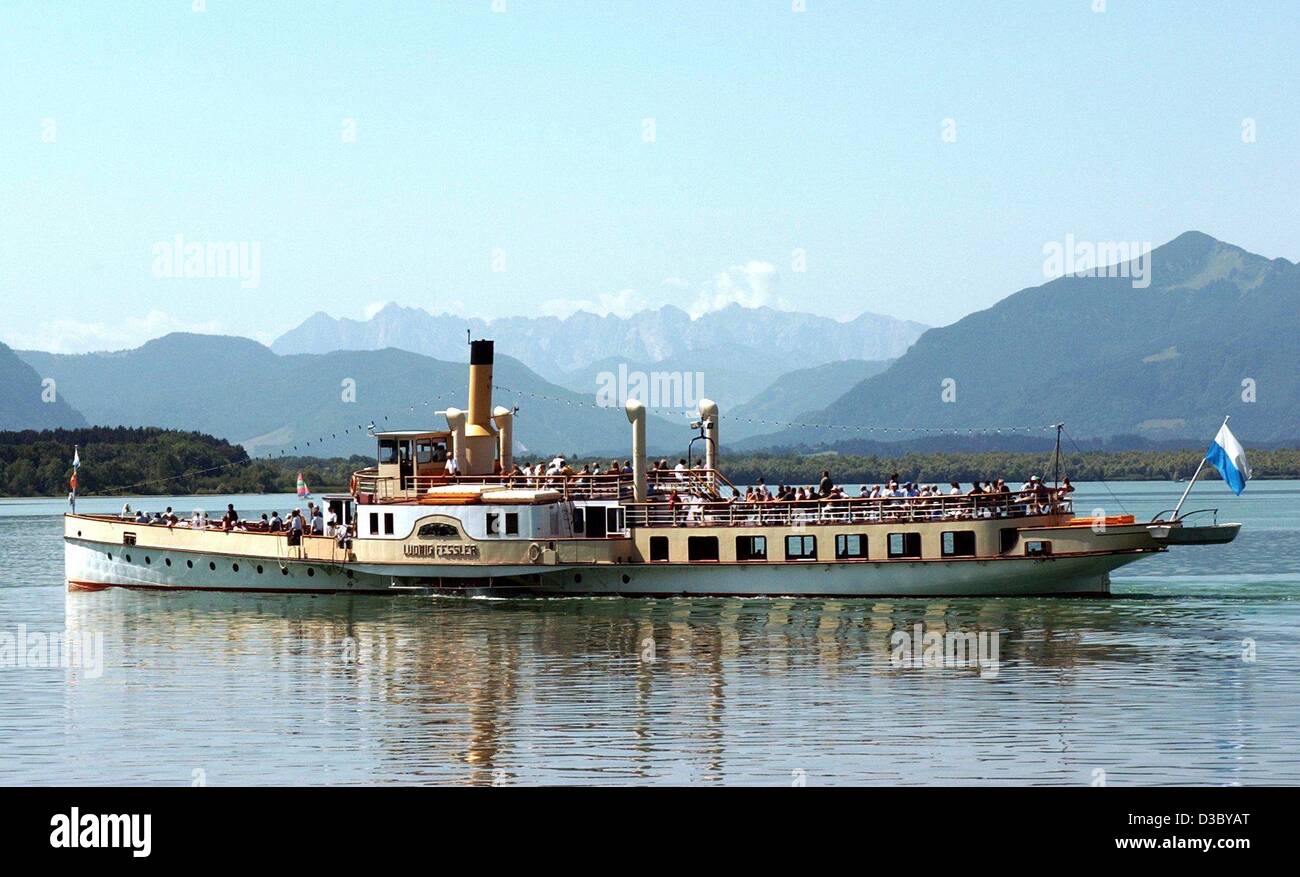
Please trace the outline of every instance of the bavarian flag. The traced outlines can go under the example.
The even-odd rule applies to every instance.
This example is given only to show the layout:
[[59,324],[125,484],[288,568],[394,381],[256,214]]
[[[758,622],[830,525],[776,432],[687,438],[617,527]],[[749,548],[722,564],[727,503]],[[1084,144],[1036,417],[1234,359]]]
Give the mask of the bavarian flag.
[[1244,449],[1229,429],[1225,421],[1206,453],[1205,459],[1219,471],[1225,481],[1235,494],[1240,495],[1251,475]]

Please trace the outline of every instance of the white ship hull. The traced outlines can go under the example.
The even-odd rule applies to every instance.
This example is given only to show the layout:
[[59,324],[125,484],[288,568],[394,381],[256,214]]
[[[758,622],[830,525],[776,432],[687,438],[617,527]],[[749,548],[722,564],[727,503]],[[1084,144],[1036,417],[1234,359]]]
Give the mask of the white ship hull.
[[65,546],[66,575],[71,589],[94,590],[108,587],[245,592],[348,593],[462,593],[467,595],[640,596],[719,595],[740,596],[834,596],[838,597],[1108,594],[1110,571],[1144,556],[1139,552],[1072,557],[977,559],[934,561],[867,561],[770,565],[756,564],[650,564],[549,567],[544,572],[533,566],[487,568],[432,564],[426,565],[338,564],[147,548],[133,549],[68,539]]

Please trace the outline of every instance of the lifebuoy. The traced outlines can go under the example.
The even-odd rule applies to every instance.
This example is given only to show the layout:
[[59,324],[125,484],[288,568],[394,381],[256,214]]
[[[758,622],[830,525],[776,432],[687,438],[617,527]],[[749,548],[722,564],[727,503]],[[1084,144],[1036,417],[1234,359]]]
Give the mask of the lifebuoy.
[[354,495],[357,493],[359,481],[357,476],[355,473],[351,476],[350,483],[350,488],[349,492]]
[[542,554],[542,547],[537,543],[531,543],[527,551],[527,555],[530,562],[535,564],[540,561]]

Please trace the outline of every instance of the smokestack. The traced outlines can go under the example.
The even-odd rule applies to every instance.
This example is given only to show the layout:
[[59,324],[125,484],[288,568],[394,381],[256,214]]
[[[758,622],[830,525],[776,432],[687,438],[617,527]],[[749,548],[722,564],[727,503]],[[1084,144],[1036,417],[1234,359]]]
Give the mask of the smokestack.
[[644,502],[647,497],[646,432],[646,412],[641,402],[635,399],[629,399],[625,405],[626,416],[633,427],[632,445],[633,493],[635,501]]
[[469,409],[465,426],[465,459],[463,473],[470,475],[493,475],[496,460],[497,442],[496,431],[491,422],[490,414],[491,408],[494,345],[492,340],[477,340],[470,343]]
[[717,403],[707,398],[700,398],[698,407],[706,438],[706,468],[710,470],[716,470],[718,459],[718,441],[719,431],[718,427],[719,411]]
[[513,466],[512,445],[512,420],[513,414],[512,410],[504,407],[499,406],[494,409],[493,419],[499,432],[499,455],[501,471],[503,474],[509,471]]

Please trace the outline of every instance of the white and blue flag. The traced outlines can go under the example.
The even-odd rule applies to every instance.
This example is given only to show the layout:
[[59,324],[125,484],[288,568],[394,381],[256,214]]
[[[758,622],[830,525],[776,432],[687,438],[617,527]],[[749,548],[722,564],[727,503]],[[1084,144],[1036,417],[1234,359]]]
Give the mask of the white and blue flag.
[[1226,420],[1215,437],[1206,454],[1206,460],[1218,470],[1229,487],[1239,496],[1242,492],[1251,474],[1243,447],[1229,429]]

